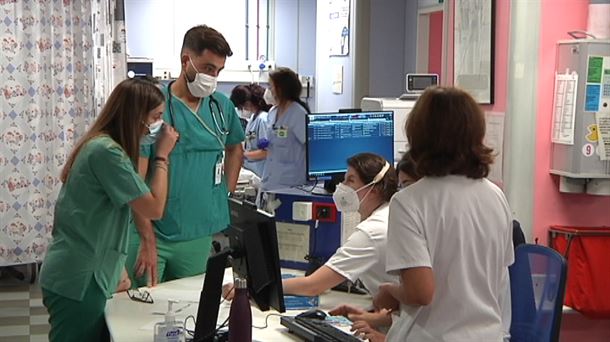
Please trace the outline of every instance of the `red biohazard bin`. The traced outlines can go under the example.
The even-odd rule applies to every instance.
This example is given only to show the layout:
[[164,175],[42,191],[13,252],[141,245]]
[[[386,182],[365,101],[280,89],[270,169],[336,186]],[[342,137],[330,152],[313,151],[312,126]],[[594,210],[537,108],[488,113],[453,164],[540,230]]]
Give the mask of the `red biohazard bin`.
[[610,318],[610,227],[581,227],[551,226],[549,233],[549,246],[566,257],[568,265],[567,282],[565,298],[565,304],[591,318]]

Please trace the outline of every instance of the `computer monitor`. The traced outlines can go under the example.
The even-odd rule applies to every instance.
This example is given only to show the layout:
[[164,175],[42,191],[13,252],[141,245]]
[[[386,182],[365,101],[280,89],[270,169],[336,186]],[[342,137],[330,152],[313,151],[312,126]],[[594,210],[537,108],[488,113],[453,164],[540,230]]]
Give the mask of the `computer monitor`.
[[393,111],[354,111],[352,112],[324,113],[313,113],[307,115],[306,145],[307,176],[309,181],[318,180],[329,180],[335,177],[342,177],[347,170],[347,158],[359,153],[368,152],[377,154],[389,161],[393,161],[394,134]]
[[251,203],[230,199],[229,204],[231,223],[225,232],[229,239],[232,259],[231,263],[234,276],[247,279],[250,295],[261,311],[267,311],[271,307],[280,312],[285,311],[279,256],[275,218],[267,212],[258,209]]
[[437,74],[406,74],[406,92],[411,94],[415,93],[420,94],[422,93],[429,87],[438,85],[439,82]]
[[144,58],[129,58],[127,61],[127,78],[144,78],[153,76],[153,63],[152,59]]
[[230,255],[234,276],[247,279],[249,294],[261,311],[267,311],[271,306],[279,312],[285,312],[276,228],[274,217],[263,211],[257,209],[253,204],[230,198],[229,205],[231,223],[224,233],[228,236],[230,247],[212,256],[208,260],[203,289],[200,298],[193,341],[213,341],[216,330],[223,278],[227,259]]

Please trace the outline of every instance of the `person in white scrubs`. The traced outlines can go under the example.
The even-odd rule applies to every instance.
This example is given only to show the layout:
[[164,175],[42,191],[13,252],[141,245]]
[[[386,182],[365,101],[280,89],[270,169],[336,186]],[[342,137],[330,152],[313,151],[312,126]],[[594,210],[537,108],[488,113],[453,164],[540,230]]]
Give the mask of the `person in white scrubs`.
[[398,193],[391,202],[389,220],[386,267],[388,272],[399,275],[400,282],[382,284],[374,301],[375,307],[401,311],[387,334],[387,341],[504,341],[509,326],[510,310],[508,266],[514,262],[512,239],[512,215],[506,199],[500,189],[486,178],[493,160],[493,150],[484,145],[485,120],[483,111],[469,94],[456,88],[434,87],[425,91],[410,114],[406,127],[411,157],[415,163],[417,174],[423,176],[419,181]]
[[[312,296],[318,295],[347,280],[354,282],[359,279],[370,293],[375,294],[380,284],[385,282],[398,281],[398,277],[385,273],[385,256],[388,219],[388,202],[397,190],[397,179],[394,168],[383,157],[370,153],[363,153],[350,157],[347,162],[348,166],[344,182],[338,185],[333,197],[338,210],[345,213],[358,211],[362,220],[347,240],[325,264],[308,276],[283,279],[283,290],[284,294]],[[223,288],[223,296],[227,299],[233,299],[233,284],[225,284]]]
[[[385,340],[386,334],[388,329],[392,323],[392,311],[383,308],[378,310],[370,310],[370,308],[361,308],[353,306],[349,304],[343,304],[329,311],[329,314],[345,316],[353,322],[352,331],[356,331],[359,336],[372,342]],[[420,177],[418,177],[415,171],[415,165],[410,157],[409,152],[406,152],[396,166],[396,173],[398,181],[398,189],[401,190],[418,181]]]
[[361,221],[347,240],[325,264],[308,276],[283,279],[283,289],[285,294],[313,296],[318,295],[347,280],[354,282],[359,279],[371,294],[376,294],[380,283],[397,281],[397,277],[386,273],[385,268],[385,255],[387,239],[388,216],[389,212],[388,203],[396,191],[397,185],[395,170],[383,157],[370,153],[362,153],[353,156],[347,160],[348,167],[344,182],[339,184],[333,195],[333,199],[339,211],[345,213],[357,211],[360,215]]

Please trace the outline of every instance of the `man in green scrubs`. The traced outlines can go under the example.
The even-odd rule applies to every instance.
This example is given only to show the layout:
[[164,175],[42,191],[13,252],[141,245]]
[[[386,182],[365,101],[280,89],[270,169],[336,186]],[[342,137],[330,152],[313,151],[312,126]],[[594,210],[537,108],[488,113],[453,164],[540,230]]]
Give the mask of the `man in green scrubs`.
[[[226,59],[232,52],[224,37],[214,29],[202,25],[191,28],[185,35],[181,52],[181,75],[163,90],[166,96],[166,107],[163,119],[179,132],[181,138],[171,155],[168,203],[162,220],[152,222],[135,215],[136,230],[132,228],[128,259],[126,265],[133,283],[139,285],[154,285],[158,281],[166,281],[204,273],[211,248],[212,235],[226,228],[229,222],[228,193],[235,188],[243,158],[242,142],[245,137],[233,103],[223,94],[215,91],[218,74],[224,67]],[[155,155],[154,147],[141,150],[140,173],[149,179],[148,163]]]

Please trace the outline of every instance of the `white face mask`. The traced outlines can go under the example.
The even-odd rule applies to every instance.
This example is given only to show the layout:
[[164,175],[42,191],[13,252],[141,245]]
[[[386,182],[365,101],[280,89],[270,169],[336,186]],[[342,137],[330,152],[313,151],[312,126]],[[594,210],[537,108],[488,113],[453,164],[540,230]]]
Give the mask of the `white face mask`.
[[253,113],[252,111],[249,111],[245,109],[237,109],[237,111],[239,115],[241,118],[250,119],[252,117]]
[[371,187],[361,201],[358,197],[358,192],[377,183],[383,179],[390,165],[386,162],[384,166],[371,182],[356,190],[342,183],[338,184],[334,193],[333,194],[333,200],[339,212],[355,212],[359,210],[361,204],[372,190]]
[[333,194],[333,200],[336,206],[338,211],[343,212],[355,212],[359,210],[361,202],[364,200],[372,188],[369,191],[361,201],[358,197],[357,192],[371,185],[372,183],[366,185],[356,190],[342,183],[339,183],[336,188]]
[[[194,97],[203,98],[207,97],[214,93],[217,87],[217,78],[206,74],[198,72],[193,63],[191,58],[189,56],[189,61],[197,73],[193,81],[191,82],[187,79],[187,86],[190,92]],[[185,77],[186,79],[186,72]]]
[[267,104],[272,105],[276,105],[277,103],[276,99],[270,90],[267,88],[264,93],[263,98]]
[[141,138],[140,143],[142,145],[151,145],[155,143],[158,137],[164,122],[163,120],[159,120],[147,126],[149,133]]

